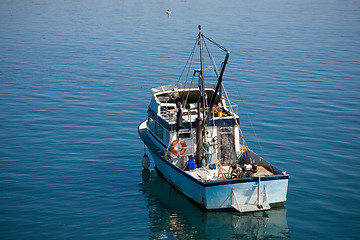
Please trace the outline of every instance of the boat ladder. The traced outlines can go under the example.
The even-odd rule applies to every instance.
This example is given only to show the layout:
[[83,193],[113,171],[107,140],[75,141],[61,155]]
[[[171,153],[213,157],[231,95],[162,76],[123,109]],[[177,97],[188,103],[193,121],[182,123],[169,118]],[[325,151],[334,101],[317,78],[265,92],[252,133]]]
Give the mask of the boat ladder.
[[[234,188],[232,188],[232,197],[231,206],[240,212],[244,212],[259,211],[271,209],[268,201],[266,186],[264,184],[263,193],[260,193],[261,186],[260,181],[261,176],[260,178],[259,176],[258,184],[252,186],[257,187],[257,199],[256,204],[245,204],[241,205],[239,204],[235,193]],[[264,201],[261,201],[261,197],[263,197],[262,200]]]

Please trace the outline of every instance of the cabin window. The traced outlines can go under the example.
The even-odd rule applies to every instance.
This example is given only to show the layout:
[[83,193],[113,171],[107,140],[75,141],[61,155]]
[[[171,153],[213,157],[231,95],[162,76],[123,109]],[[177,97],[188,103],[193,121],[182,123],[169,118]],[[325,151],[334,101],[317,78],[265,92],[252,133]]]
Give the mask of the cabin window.
[[168,111],[175,110],[175,106],[161,106],[161,110],[162,112],[165,111],[165,112]]
[[151,131],[155,132],[155,122],[153,118],[149,117],[148,120],[148,127]]
[[170,138],[169,133],[169,132],[165,127],[164,130],[164,139],[163,139],[165,143],[168,143],[169,141],[169,136]]
[[156,121],[155,128],[155,134],[161,139],[163,139],[163,127],[157,122]]
[[186,132],[182,133],[179,133],[179,138],[190,138],[191,135],[190,132]]
[[148,111],[148,122],[147,124],[149,129],[158,137],[162,140],[164,139],[164,128],[160,123],[159,121],[161,120],[164,122],[159,116],[159,119],[155,112],[149,108]]

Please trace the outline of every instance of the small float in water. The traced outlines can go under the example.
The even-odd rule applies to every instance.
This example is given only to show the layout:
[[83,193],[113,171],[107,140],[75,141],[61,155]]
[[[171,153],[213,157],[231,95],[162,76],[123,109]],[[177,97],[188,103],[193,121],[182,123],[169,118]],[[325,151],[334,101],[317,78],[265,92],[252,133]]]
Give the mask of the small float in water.
[[[236,210],[240,212],[246,212],[266,210],[274,206],[283,206],[286,200],[289,175],[279,170],[260,157],[248,148],[241,130],[237,106],[231,103],[226,93],[223,83],[223,76],[229,57],[229,51],[225,48],[203,35],[200,26],[196,42],[200,49],[200,69],[195,69],[191,83],[185,82],[157,87],[150,90],[152,96],[148,110],[148,118],[140,124],[138,129],[140,137],[147,147],[158,170],[167,181],[185,195],[208,210]],[[225,58],[219,72],[212,56],[209,58],[217,80],[216,84],[205,84],[204,71],[209,68],[204,68],[203,49],[203,43],[207,48],[205,40],[211,42],[225,52]],[[197,84],[193,83],[194,77],[198,79]]]

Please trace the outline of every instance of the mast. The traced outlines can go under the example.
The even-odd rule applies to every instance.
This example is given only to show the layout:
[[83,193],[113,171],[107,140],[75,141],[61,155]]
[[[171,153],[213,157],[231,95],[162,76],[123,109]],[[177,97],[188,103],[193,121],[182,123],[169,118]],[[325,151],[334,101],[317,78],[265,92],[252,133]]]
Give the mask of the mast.
[[205,89],[204,70],[203,51],[203,44],[202,40],[203,36],[201,30],[201,25],[199,25],[199,37],[200,55],[200,64],[201,66],[200,75],[199,77],[201,78],[199,84],[201,85],[200,90],[201,88],[201,98],[202,104],[203,110],[202,108],[203,114],[203,118],[205,118],[205,108],[207,105],[207,97]]
[[199,38],[200,54],[200,59],[201,69],[200,73],[201,83],[201,87],[202,91],[201,94],[204,99],[205,94],[204,83],[204,70],[203,53],[202,36],[201,29],[201,25],[199,25]]
[[201,153],[201,151],[203,143],[203,122],[200,113],[200,101],[201,101],[203,109],[203,116],[205,112],[205,97],[204,70],[203,55],[202,40],[201,25],[198,26],[199,30],[198,43],[200,47],[200,61],[201,67],[199,79],[199,93],[200,95],[198,103],[198,115],[196,121],[196,141],[197,145],[196,150],[196,159],[197,167],[201,167],[202,158]]

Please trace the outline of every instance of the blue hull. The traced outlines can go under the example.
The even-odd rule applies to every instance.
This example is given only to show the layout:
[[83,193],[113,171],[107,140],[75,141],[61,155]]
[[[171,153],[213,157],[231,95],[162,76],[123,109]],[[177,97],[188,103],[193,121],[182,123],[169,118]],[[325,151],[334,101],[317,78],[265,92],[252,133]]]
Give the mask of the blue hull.
[[[223,180],[208,182],[204,182],[200,181],[162,157],[157,150],[163,148],[149,132],[146,127],[146,121],[139,125],[139,135],[150,151],[151,156],[154,161],[157,168],[161,173],[165,179],[185,195],[208,210],[226,210],[232,208],[232,190],[236,194],[238,203],[241,205],[256,204],[258,193],[256,185],[259,181],[259,177]],[[268,201],[270,206],[281,205],[286,201],[289,175],[273,175],[271,176],[265,176],[260,178],[261,184],[266,185]]]

